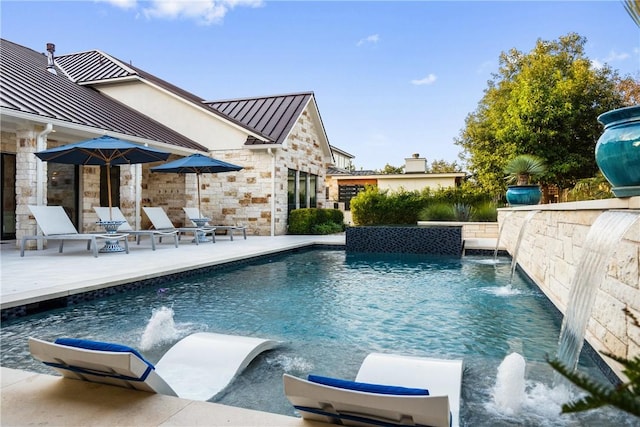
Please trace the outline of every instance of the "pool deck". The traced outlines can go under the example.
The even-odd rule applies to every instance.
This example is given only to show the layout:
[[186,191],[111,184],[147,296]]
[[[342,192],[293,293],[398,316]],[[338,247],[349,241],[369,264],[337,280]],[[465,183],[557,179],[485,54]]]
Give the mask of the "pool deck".
[[[245,240],[239,235],[231,242],[227,236],[218,236],[215,243],[203,243],[197,246],[184,238],[177,249],[168,240],[158,245],[156,251],[152,251],[147,240],[140,245],[130,242],[130,253],[101,254],[95,259],[82,242],[66,242],[63,254],[58,253],[57,242],[52,242],[46,250],[28,250],[22,258],[14,241],[3,242],[0,246],[0,299],[2,309],[30,304],[79,293],[184,271],[315,245],[345,245],[345,235],[324,236],[286,236],[264,237],[250,236]],[[207,402],[200,402],[80,381],[64,379],[58,376],[41,374],[2,367],[0,372],[1,382],[1,425],[14,426],[32,425],[77,426],[83,425],[134,426],[308,426],[322,426],[327,424],[304,421],[299,418],[244,409]],[[476,242],[466,242],[466,246],[487,249],[495,248],[495,238]]]

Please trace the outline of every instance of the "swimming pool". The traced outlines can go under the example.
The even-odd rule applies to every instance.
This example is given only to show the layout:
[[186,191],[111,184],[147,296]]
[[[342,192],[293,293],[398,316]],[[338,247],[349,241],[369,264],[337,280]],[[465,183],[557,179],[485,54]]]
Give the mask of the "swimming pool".
[[[581,422],[590,425],[619,425],[633,422],[623,414],[608,409],[572,417],[556,415],[560,404],[549,389],[553,380],[553,373],[544,360],[556,352],[561,319],[553,313],[546,298],[518,275],[510,286],[510,266],[508,260],[495,264],[490,259],[478,257],[449,258],[414,255],[347,254],[336,250],[311,250],[272,258],[205,275],[30,316],[2,323],[2,366],[52,373],[47,367],[33,360],[28,353],[26,342],[28,335],[48,340],[66,336],[116,342],[140,348],[151,361],[156,361],[176,341],[192,332],[207,331],[263,337],[282,341],[280,347],[257,358],[215,401],[231,405],[290,415],[295,415],[282,390],[283,372],[301,376],[312,373],[353,379],[364,357],[371,352],[389,352],[445,358],[463,358],[466,366],[463,382],[461,415],[462,425],[574,425]],[[527,360],[528,395],[522,414],[510,415],[503,413],[491,403],[497,368],[512,350],[521,353]],[[582,357],[580,370],[604,378],[588,357]]]

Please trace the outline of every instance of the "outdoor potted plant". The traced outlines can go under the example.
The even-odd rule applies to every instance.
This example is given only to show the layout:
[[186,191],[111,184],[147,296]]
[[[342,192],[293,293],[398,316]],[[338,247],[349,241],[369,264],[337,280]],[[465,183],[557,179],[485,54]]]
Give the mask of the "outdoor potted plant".
[[506,195],[507,201],[511,206],[532,205],[539,204],[541,197],[541,192],[538,184],[531,184],[531,180],[543,175],[547,170],[544,160],[536,156],[525,154],[514,157],[506,166],[504,171],[507,175],[506,179],[508,183],[512,183],[515,185],[509,185]]
[[612,186],[612,191],[616,197],[625,197],[640,196],[640,105],[635,105],[606,112],[598,117],[598,121],[604,125],[604,130],[597,143],[595,150],[595,158],[599,168]]

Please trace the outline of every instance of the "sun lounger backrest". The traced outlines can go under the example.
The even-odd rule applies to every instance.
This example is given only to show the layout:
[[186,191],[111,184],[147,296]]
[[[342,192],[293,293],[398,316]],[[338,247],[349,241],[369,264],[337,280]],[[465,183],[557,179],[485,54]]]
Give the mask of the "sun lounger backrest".
[[109,212],[109,207],[94,207],[94,209],[101,221],[111,221],[109,220],[118,221],[124,221],[124,223],[118,227],[118,231],[121,232],[134,231],[118,207],[111,207],[111,216]]
[[29,208],[33,214],[40,228],[45,236],[50,234],[50,236],[64,234],[78,234],[78,232],[64,210],[62,206],[43,206],[29,205]]
[[64,339],[52,343],[29,337],[29,346],[31,354],[37,359],[60,372],[64,377],[112,385],[175,396],[175,392],[155,371],[153,365],[148,362],[136,351],[127,347],[114,344],[82,340]]
[[[193,218],[201,218],[201,214],[198,208],[192,208],[184,207],[183,209],[188,219],[190,220]],[[208,221],[205,225],[205,227],[209,225]],[[193,223],[194,227],[197,223]]]
[[155,229],[171,229],[175,228],[174,224],[173,224],[162,207],[143,207],[144,212],[152,223]]
[[447,396],[412,395],[395,395],[366,392],[320,384],[284,374],[283,377],[285,394],[289,400],[305,419],[333,423],[343,425],[420,426],[449,427],[450,419],[449,405]]
[[448,395],[452,416],[452,426],[457,427],[459,423],[459,415],[461,396],[461,389],[463,373],[463,361],[459,359],[441,359],[390,354],[372,353],[366,357],[361,366],[356,377],[356,381],[386,384],[392,384],[407,387],[428,387],[430,394],[434,396],[439,395]]

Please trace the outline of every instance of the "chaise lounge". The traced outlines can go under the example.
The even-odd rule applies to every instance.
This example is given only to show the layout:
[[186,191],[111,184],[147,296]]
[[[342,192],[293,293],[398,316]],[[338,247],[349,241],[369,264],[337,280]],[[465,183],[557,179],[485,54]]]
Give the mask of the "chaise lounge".
[[122,225],[119,226],[118,231],[131,235],[136,237],[136,243],[139,245],[142,236],[149,236],[151,242],[152,250],[156,251],[156,237],[161,244],[163,237],[173,237],[175,246],[177,249],[179,243],[178,238],[178,230],[134,230],[131,226],[118,207],[94,207],[94,210],[102,222],[111,220],[118,221],[123,221]]
[[[246,226],[234,225],[211,225],[208,223],[204,226],[207,228],[214,228],[217,230],[225,230],[229,235],[232,242],[234,240],[234,231],[241,231],[245,240],[246,240]],[[185,207],[183,209],[189,219],[193,222],[194,219],[198,219],[202,218],[201,214],[198,208],[189,208]]]
[[215,243],[215,227],[175,227],[162,207],[142,207],[143,210],[156,230],[165,232],[170,231],[175,231],[181,234],[193,234],[194,237],[193,242],[197,244],[207,240],[202,237],[208,234],[212,236],[212,242]]
[[462,360],[450,360],[372,353],[366,357],[359,370],[355,382],[311,375],[307,380],[284,374],[283,378],[285,395],[304,419],[344,425],[411,426],[453,427],[459,426],[459,411],[463,365]]
[[148,361],[135,349],[117,344],[70,338],[59,338],[53,343],[30,337],[29,348],[33,357],[56,370],[66,378],[95,382],[155,393],[202,401],[209,400],[225,388],[257,355],[278,345],[276,341],[258,338],[202,332],[190,335],[179,341],[165,353],[155,366]]
[[106,233],[100,234],[96,233],[82,234],[78,233],[75,227],[67,215],[62,206],[42,206],[29,205],[29,208],[33,214],[39,227],[43,234],[41,235],[24,236],[21,240],[20,251],[20,256],[24,258],[24,252],[27,240],[60,240],[59,253],[63,252],[64,240],[87,240],[87,250],[93,250],[94,257],[98,257],[97,239],[103,240],[108,243],[121,240],[124,241],[126,253],[129,253],[127,233]]

